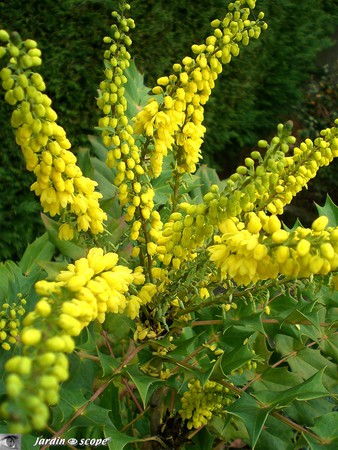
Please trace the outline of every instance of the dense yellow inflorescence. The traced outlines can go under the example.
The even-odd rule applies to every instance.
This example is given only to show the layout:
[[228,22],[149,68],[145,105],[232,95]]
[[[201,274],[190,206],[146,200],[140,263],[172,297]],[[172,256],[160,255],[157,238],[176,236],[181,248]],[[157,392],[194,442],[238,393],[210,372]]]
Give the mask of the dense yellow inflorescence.
[[284,208],[301,189],[307,186],[308,181],[314,177],[321,166],[328,165],[338,154],[338,127],[333,127],[322,131],[320,136],[313,142],[309,139],[294,148],[292,154],[288,155],[289,145],[295,142],[295,138],[290,135],[290,130],[280,124],[278,128],[278,135],[272,139],[270,146],[266,141],[259,141],[259,146],[267,148],[266,154],[262,155],[259,151],[252,152],[250,157],[245,159],[245,166],[240,166],[234,174],[228,179],[222,193],[217,185],[211,186],[202,203],[196,205],[185,202],[180,203],[178,210],[172,213],[162,229],[156,242],[157,246],[154,252],[158,254],[158,259],[166,266],[180,268],[186,261],[195,259],[197,250],[207,244],[218,230],[222,230],[222,225],[225,220],[235,218],[245,223],[249,222],[252,213],[256,213],[278,215],[283,213]]
[[179,413],[182,418],[187,420],[187,425],[188,429],[196,428],[196,429],[208,423],[214,415],[219,415],[221,416],[226,414],[226,406],[229,406],[233,400],[229,393],[229,389],[216,382],[208,380],[203,387],[199,380],[193,379],[188,384],[188,390],[183,395],[181,400],[182,408]]
[[[113,12],[116,23],[104,41],[110,47],[104,52],[105,69],[97,103],[103,114],[99,122],[103,144],[108,148],[107,165],[116,172],[114,181],[126,221],[131,245],[130,258],[133,269],[118,264],[118,254],[91,247],[86,256],[70,264],[51,281],[41,280],[36,283],[35,290],[40,297],[33,310],[25,316],[21,333],[17,316],[23,312],[5,304],[0,315],[0,341],[5,350],[18,341],[22,344],[22,354],[9,358],[5,365],[7,400],[1,405],[0,413],[6,420],[17,419],[11,430],[18,433],[44,429],[49,417],[48,406],[58,404],[60,383],[69,378],[68,355],[75,350],[75,338],[93,321],[104,323],[107,313],[122,314],[135,321],[134,340],[158,339],[168,331],[170,324],[192,320],[191,311],[213,297],[216,284],[248,285],[265,279],[308,277],[312,275],[325,275],[338,268],[338,228],[329,227],[327,217],[320,217],[308,228],[283,229],[279,216],[292,199],[316,174],[319,168],[329,164],[338,154],[338,133],[336,127],[325,129],[314,142],[309,139],[289,151],[295,140],[288,126],[279,125],[272,142],[260,141],[258,147],[225,183],[222,191],[214,184],[198,205],[179,200],[178,186],[184,173],[194,173],[202,156],[200,151],[205,131],[203,124],[204,108],[222,68],[240,51],[239,43],[245,46],[267,27],[260,12],[255,20],[248,19],[255,0],[242,0],[230,3],[225,19],[212,21],[213,32],[202,45],[192,45],[193,57],[187,57],[173,67],[173,74],[159,78],[153,91],[155,95],[131,122],[128,117],[125,87],[127,80],[125,73],[131,60],[129,30],[134,28],[134,21],[124,16],[130,5],[122,3],[121,13]],[[61,216],[60,239],[72,240],[78,232],[102,233],[106,215],[98,204],[102,194],[95,192],[95,182],[83,176],[63,128],[59,126],[42,78],[33,68],[41,64],[41,53],[35,41],[12,36],[0,29],[0,58],[10,56],[9,64],[0,71],[6,102],[14,107],[11,122],[28,167],[38,178],[31,188],[40,198],[45,213]],[[213,381],[207,381],[203,387],[198,380],[191,380],[182,398],[182,408],[179,412],[189,429],[202,427],[216,414],[223,414],[226,406],[232,401],[228,389]],[[171,151],[173,156],[173,195],[163,212],[154,210],[154,191],[151,181],[162,173],[163,160]],[[230,297],[223,305],[223,313],[238,307]],[[165,372],[149,366],[147,373],[165,378]],[[164,357],[170,349],[159,345],[155,355]]]
[[221,279],[230,279],[241,285],[246,285],[250,283],[255,283],[260,280],[274,279],[281,275],[294,278],[306,278],[313,274],[325,275],[338,268],[338,228],[327,227],[328,221],[327,217],[322,216],[314,221],[311,228],[298,227],[293,231],[288,231],[282,228],[282,224],[276,215],[267,215],[263,212],[248,214],[249,220],[247,225],[235,218],[227,219],[219,225],[223,236],[215,238],[215,244],[209,247],[210,258],[220,270]]
[[103,232],[103,223],[107,217],[105,212],[100,208],[99,199],[103,196],[99,192],[95,192],[96,182],[84,176],[78,166],[76,157],[70,150],[71,145],[63,128],[57,124],[57,115],[51,104],[51,100],[44,92],[46,88],[43,78],[39,73],[33,72],[33,68],[41,64],[41,52],[37,47],[37,43],[29,38],[23,42],[17,34],[12,38],[2,29],[0,41],[7,42],[6,47],[1,47],[2,58],[6,55],[10,57],[8,66],[1,69],[0,76],[5,94],[5,101],[15,108],[11,118],[11,124],[15,131],[15,138],[17,143],[21,148],[28,170],[34,172],[36,179],[31,188],[39,198],[44,211],[52,216],[60,215],[62,224],[59,230],[59,238],[67,240],[73,239],[75,232],[89,232],[96,234]]
[[213,34],[206,39],[205,44],[191,46],[195,57],[185,57],[180,64],[173,64],[174,73],[167,77],[162,77],[157,80],[157,86],[153,88],[153,93],[160,95],[163,100],[152,98],[146,106],[137,114],[134,127],[134,133],[144,135],[147,140],[147,150],[150,160],[149,170],[152,176],[156,178],[161,174],[163,158],[173,149],[178,173],[193,173],[196,169],[196,165],[202,157],[200,150],[206,129],[202,124],[204,117],[204,106],[207,102],[217,79],[222,70],[222,65],[230,62],[233,56],[238,56],[240,49],[239,44],[246,46],[252,38],[259,38],[260,32],[268,26],[262,21],[264,14],[260,12],[256,21],[249,20],[250,8],[255,7],[255,2],[247,2],[249,7],[244,7],[245,2],[237,1],[232,3],[226,16],[222,21],[217,19],[210,23],[214,29]]
[[[40,280],[35,285],[35,289],[40,298],[33,311],[29,312],[23,320],[23,328],[18,337],[22,344],[22,355],[12,357],[5,364],[6,371],[10,374],[7,378],[6,387],[10,401],[3,404],[1,408],[2,415],[6,418],[11,416],[14,410],[16,415],[22,417],[19,424],[14,425],[13,432],[25,432],[32,426],[36,429],[43,429],[49,416],[47,405],[56,405],[59,399],[59,384],[68,378],[68,360],[65,355],[73,352],[75,345],[74,339],[90,322],[97,320],[102,324],[107,313],[123,313],[133,319],[139,314],[140,304],[146,304],[150,297],[146,295],[148,290],[141,267],[134,270],[118,264],[118,254],[111,252],[105,254],[101,248],[94,248],[89,251],[87,256],[76,260],[74,264],[69,264],[66,270],[61,271],[54,281]],[[133,283],[136,295],[129,295],[128,290]],[[137,285],[142,285],[138,292]],[[27,391],[29,395],[27,402]]]

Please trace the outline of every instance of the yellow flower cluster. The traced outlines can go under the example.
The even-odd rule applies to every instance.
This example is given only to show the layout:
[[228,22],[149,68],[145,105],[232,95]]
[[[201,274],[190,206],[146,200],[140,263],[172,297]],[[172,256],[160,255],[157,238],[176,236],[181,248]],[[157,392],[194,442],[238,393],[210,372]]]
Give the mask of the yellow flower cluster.
[[219,227],[223,235],[214,237],[216,243],[209,247],[210,258],[220,270],[221,279],[231,279],[240,285],[246,285],[257,282],[258,280],[275,279],[280,275],[295,278],[306,278],[313,274],[325,275],[338,268],[338,228],[327,228],[328,218],[323,215],[314,221],[311,228],[297,227],[293,232],[282,229],[280,219],[275,215],[268,216],[264,212],[248,213],[248,223],[241,222],[236,218],[230,218],[223,221]]
[[5,350],[10,350],[12,344],[16,344],[20,326],[20,320],[19,318],[25,314],[25,310],[26,300],[22,298],[19,294],[20,302],[11,304],[7,303],[3,303],[1,308],[0,315],[0,337],[1,347]]
[[3,88],[6,92],[5,97],[6,102],[15,107],[11,119],[11,124],[15,130],[16,143],[21,147],[28,171],[33,171],[37,179],[30,187],[40,199],[44,211],[52,216],[61,215],[64,222],[59,231],[59,238],[69,240],[74,238],[74,230],[88,232],[95,234],[103,232],[103,222],[107,217],[99,205],[99,199],[103,196],[95,190],[96,182],[84,176],[77,164],[76,156],[69,150],[71,145],[63,128],[56,123],[57,115],[51,105],[51,99],[44,93],[46,86],[40,74],[32,72],[33,67],[41,64],[40,52],[35,41],[29,39],[24,41],[17,37],[15,43],[9,39],[5,50],[11,57],[7,67],[1,68],[0,75]]
[[193,379],[188,384],[188,389],[181,398],[182,408],[179,412],[180,416],[187,421],[187,428],[190,429],[194,428],[196,429],[208,423],[214,415],[222,415],[226,414],[225,407],[231,404],[233,400],[229,394],[229,389],[213,381],[208,381],[202,386],[199,380]]
[[166,266],[171,265],[176,269],[181,267],[183,262],[195,258],[197,248],[205,244],[226,219],[236,217],[243,221],[250,212],[259,211],[275,214],[281,214],[286,204],[314,177],[321,166],[329,164],[334,157],[338,156],[338,127],[333,127],[322,131],[321,136],[313,142],[309,139],[295,147],[291,156],[287,156],[289,145],[295,143],[295,138],[290,135],[291,127],[278,124],[278,135],[273,138],[270,145],[265,141],[259,141],[259,146],[267,148],[264,158],[259,151],[252,151],[251,156],[245,159],[245,166],[240,166],[234,174],[228,179],[221,193],[217,185],[213,185],[203,199],[203,203],[195,205],[185,202],[179,204],[179,211],[172,213],[160,232],[156,241],[157,246],[154,252],[159,260]]
[[266,29],[266,24],[261,20],[265,14],[260,13],[256,21],[249,20],[250,9],[255,7],[255,1],[249,1],[249,8],[242,8],[245,2],[237,1],[231,4],[230,9],[223,21],[214,20],[211,24],[214,29],[213,35],[209,36],[204,45],[193,45],[192,50],[196,58],[186,57],[182,60],[182,64],[174,64],[173,68],[175,73],[167,77],[162,77],[157,80],[157,85],[153,90],[153,94],[161,94],[164,102],[160,103],[156,98],[152,98],[143,110],[137,114],[134,127],[135,133],[146,136],[150,161],[150,174],[154,177],[158,177],[162,170],[162,163],[169,150],[174,149],[178,172],[194,173],[197,164],[201,157],[200,149],[203,139],[205,128],[202,124],[204,117],[204,105],[208,100],[217,79],[222,70],[222,64],[229,63],[232,57],[239,55],[239,44],[248,45],[251,38],[258,38],[262,29]]
[[322,135],[313,141],[307,139],[298,146],[294,148],[291,155],[288,155],[289,145],[295,143],[295,138],[290,136],[291,126],[279,124],[277,128],[279,133],[271,141],[270,145],[265,141],[258,141],[259,146],[267,149],[264,159],[258,150],[251,153],[251,157],[245,159],[245,166],[238,167],[236,173],[231,176],[219,199],[220,209],[226,212],[227,217],[239,216],[250,211],[264,210],[273,214],[282,214],[285,207],[300,190],[307,186],[309,180],[315,177],[320,167],[328,165],[338,154],[338,130],[337,126],[320,131]]
[[[106,36],[103,41],[110,46],[104,53],[105,71],[105,80],[100,83],[100,94],[97,103],[104,115],[99,121],[99,127],[102,131],[103,144],[109,148],[107,159],[107,165],[117,171],[114,182],[119,189],[119,203],[126,209],[124,218],[128,223],[133,221],[130,231],[131,240],[138,240],[144,243],[144,232],[154,232],[160,225],[157,212],[153,212],[154,204],[154,191],[150,184],[144,167],[139,148],[135,143],[132,126],[128,123],[127,108],[124,84],[128,81],[123,71],[130,66],[130,54],[126,49],[133,43],[127,33],[135,26],[133,19],[125,17],[125,11],[130,9],[130,4],[121,4],[121,14],[115,11],[111,14],[116,18],[117,24],[112,25],[112,37]],[[145,231],[141,223],[149,219],[156,224],[155,228],[149,227]]]
[[[13,357],[7,361],[5,368],[9,375],[6,381],[6,387],[10,402],[3,403],[1,411],[5,418],[16,417],[21,424],[14,425],[13,432],[26,432],[32,426],[36,429],[43,429],[49,416],[47,405],[56,405],[59,398],[59,384],[68,378],[68,361],[65,354],[73,352],[75,345],[74,339],[92,320],[104,321],[107,312],[124,313],[133,319],[138,315],[140,306],[151,299],[149,292],[154,293],[154,287],[142,286],[137,296],[132,294],[127,300],[126,295],[130,285],[142,285],[146,281],[141,268],[136,268],[134,272],[122,265],[117,265],[118,257],[116,253],[105,253],[99,248],[91,248],[86,257],[79,259],[58,274],[55,281],[40,280],[35,285],[36,293],[41,296],[33,311],[29,312],[22,322],[24,326],[19,337],[23,346],[23,355]],[[27,391],[30,400],[26,401]]]

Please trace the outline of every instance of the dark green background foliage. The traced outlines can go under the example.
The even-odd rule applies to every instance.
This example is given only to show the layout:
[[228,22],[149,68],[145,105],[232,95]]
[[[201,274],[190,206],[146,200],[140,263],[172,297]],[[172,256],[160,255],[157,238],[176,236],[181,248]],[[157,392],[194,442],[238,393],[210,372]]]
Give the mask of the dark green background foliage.
[[[304,2],[289,0],[259,0],[257,9],[265,11],[269,28],[258,41],[243,49],[230,65],[225,67],[206,110],[207,134],[204,147],[205,161],[217,166],[223,176],[229,175],[242,159],[247,149],[255,145],[258,139],[271,137],[277,123],[291,118],[299,120],[298,113],[306,102],[304,92],[306,84],[314,70],[318,53],[332,44],[331,37],[337,20],[335,0],[308,0]],[[19,31],[22,37],[36,39],[43,53],[43,63],[40,70],[46,81],[48,93],[59,116],[59,123],[64,127],[75,148],[87,144],[86,135],[91,134],[98,118],[95,98],[102,71],[103,37],[107,33],[112,22],[110,12],[118,6],[118,0],[31,0],[26,2],[13,0],[0,2],[0,28]],[[227,0],[211,0],[199,2],[192,0],[132,0],[132,15],[137,25],[132,34],[133,43],[132,53],[149,86],[155,84],[157,77],[170,73],[172,64],[189,54],[191,43],[201,43],[210,33],[210,20],[223,17]],[[0,258],[17,258],[39,228],[38,203],[28,191],[31,179],[25,170],[9,125],[10,109],[0,101],[1,136],[0,173],[1,186],[0,191]]]

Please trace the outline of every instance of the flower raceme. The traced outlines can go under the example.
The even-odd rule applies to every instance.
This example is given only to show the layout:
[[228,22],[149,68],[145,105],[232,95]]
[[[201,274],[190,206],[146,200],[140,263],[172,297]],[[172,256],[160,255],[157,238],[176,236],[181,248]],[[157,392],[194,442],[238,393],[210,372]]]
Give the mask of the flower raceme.
[[[145,290],[149,289],[144,285],[145,279],[140,268],[133,270],[118,264],[118,254],[111,252],[105,254],[101,248],[90,249],[88,255],[68,265],[67,270],[61,271],[54,281],[41,280],[36,283],[35,290],[41,296],[33,311],[27,314],[23,321],[23,328],[19,336],[22,346],[22,355],[14,356],[6,362],[5,367],[7,374],[6,387],[10,402],[5,402],[0,409],[4,418],[17,417],[19,422],[13,425],[12,432],[27,432],[30,428],[43,429],[49,416],[47,405],[55,405],[59,398],[59,384],[68,378],[68,361],[66,354],[72,353],[75,347],[74,339],[92,321],[104,322],[106,313],[124,313],[133,320],[138,314],[140,306],[151,299],[145,297]],[[129,295],[128,290],[133,283],[136,295]],[[142,286],[137,295],[137,284]]]
[[222,229],[225,220],[237,217],[241,222],[247,223],[251,214],[260,211],[265,214],[279,215],[283,213],[284,208],[301,189],[306,186],[309,180],[315,176],[319,168],[329,164],[338,154],[338,130],[336,126],[322,131],[320,136],[313,142],[309,139],[294,148],[292,154],[288,155],[289,145],[295,142],[295,138],[289,134],[292,128],[278,124],[278,134],[272,140],[270,145],[264,141],[259,141],[259,146],[267,149],[265,155],[253,150],[250,157],[245,160],[245,166],[240,166],[237,170],[226,182],[222,193],[217,185],[211,186],[209,192],[204,195],[203,202],[197,205],[183,202],[178,205],[178,211],[173,212],[159,233],[156,242],[157,246],[154,251],[160,261],[166,266],[180,267],[185,261],[194,259],[196,255],[196,250],[206,245],[215,233]]
[[182,409],[178,412],[182,418],[187,420],[187,425],[188,429],[197,428],[207,424],[214,415],[218,415],[221,416],[226,414],[226,406],[229,406],[233,401],[233,399],[229,393],[229,389],[214,381],[208,380],[203,387],[199,380],[193,379],[188,384],[188,389],[184,394],[181,400],[182,404]]
[[267,215],[263,212],[247,214],[249,219],[246,224],[235,218],[228,218],[220,224],[220,229],[223,234],[214,238],[215,244],[209,247],[210,258],[220,270],[221,279],[225,280],[230,279],[241,285],[246,285],[261,280],[274,279],[281,275],[293,278],[307,278],[311,275],[325,275],[338,268],[338,228],[327,227],[328,217],[321,216],[313,222],[311,228],[298,227],[292,231],[282,229],[280,219],[275,215]]
[[[232,56],[238,56],[240,50],[239,44],[248,45],[251,38],[258,38],[262,29],[266,29],[267,25],[261,20],[265,15],[259,12],[257,21],[249,20],[250,8],[255,8],[255,2],[237,1],[229,5],[229,11],[223,21],[214,20],[211,24],[214,29],[213,35],[209,36],[203,45],[193,45],[192,50],[196,58],[186,57],[182,60],[182,64],[173,64],[174,74],[167,77],[162,77],[157,80],[157,86],[153,88],[153,93],[159,95],[162,101],[152,98],[146,106],[137,114],[134,126],[135,133],[146,136],[150,161],[149,170],[153,177],[158,177],[162,170],[162,162],[170,149],[174,151],[179,173],[193,173],[201,157],[200,149],[206,129],[202,124],[204,117],[204,106],[207,102],[217,79],[222,70],[222,64],[230,63]],[[243,7],[247,3],[249,8]]]
[[[108,149],[107,165],[116,170],[114,184],[119,188],[119,201],[125,212],[124,219],[129,225],[129,236],[132,243],[131,268],[118,264],[118,254],[91,247],[86,256],[70,264],[51,281],[41,280],[34,285],[39,298],[33,310],[26,315],[21,333],[16,332],[17,323],[9,325],[13,331],[10,340],[0,331],[3,348],[18,340],[22,353],[5,362],[7,399],[0,409],[0,413],[9,423],[15,420],[11,432],[24,433],[33,428],[43,430],[49,417],[48,406],[58,403],[60,384],[69,377],[67,354],[74,352],[76,338],[94,319],[103,324],[107,313],[124,314],[136,322],[134,340],[154,339],[167,332],[178,310],[184,311],[190,301],[191,311],[202,306],[206,298],[211,305],[215,285],[230,279],[241,285],[282,276],[289,278],[324,275],[338,268],[338,229],[329,227],[327,218],[320,217],[307,229],[284,230],[277,216],[316,173],[319,167],[329,164],[338,153],[337,128],[325,129],[314,142],[307,140],[289,154],[289,145],[296,143],[286,126],[278,125],[278,133],[270,143],[261,140],[258,146],[267,152],[254,151],[225,183],[223,192],[214,184],[199,205],[181,201],[178,188],[162,212],[154,211],[154,191],[150,180],[161,175],[163,159],[171,151],[174,157],[173,177],[177,186],[185,172],[193,174],[201,157],[200,149],[205,131],[203,124],[204,108],[223,65],[238,55],[240,42],[245,46],[265,28],[261,12],[253,22],[248,17],[255,5],[255,0],[241,0],[230,4],[225,19],[212,21],[213,33],[202,45],[192,45],[194,55],[173,66],[173,75],[159,78],[153,92],[156,96],[136,116],[133,125],[128,122],[124,72],[130,61],[128,32],[135,24],[123,14],[130,7],[123,3],[121,14],[113,12],[118,24],[112,27],[112,36],[103,39],[109,47],[104,53],[105,69],[97,104],[104,114],[99,123],[104,144]],[[32,188],[40,198],[44,211],[52,216],[61,215],[60,238],[72,239],[76,231],[101,233],[106,215],[98,205],[101,194],[95,191],[95,182],[83,176],[63,129],[59,126],[42,78],[31,70],[41,64],[41,53],[34,41],[12,37],[0,29],[0,58],[10,55],[9,65],[0,71],[6,101],[15,108],[11,121],[28,167],[38,177]],[[222,414],[229,401],[226,388],[209,380],[203,388],[198,381],[192,379],[188,391],[183,395],[181,415],[189,429],[205,425],[214,414]],[[8,328],[8,314],[0,320],[3,331]],[[192,319],[189,313],[176,316],[183,321]],[[237,307],[236,303],[224,304],[224,311]],[[184,270],[193,272],[184,277]]]
[[106,213],[100,208],[98,200],[103,196],[95,190],[96,182],[84,176],[78,166],[76,156],[69,150],[71,145],[63,128],[57,124],[57,115],[51,105],[51,100],[44,92],[46,88],[44,81],[39,73],[33,72],[33,68],[41,64],[41,52],[37,47],[37,43],[30,39],[21,42],[19,35],[15,34],[11,38],[6,31],[1,30],[0,40],[7,43],[6,47],[1,47],[1,56],[9,55],[10,59],[7,67],[3,67],[0,72],[2,87],[5,91],[5,101],[15,108],[11,118],[11,124],[15,130],[15,138],[17,143],[21,148],[28,170],[33,171],[36,176],[36,181],[32,184],[31,189],[39,198],[44,211],[52,216],[61,215],[62,224],[59,230],[59,237],[68,241],[74,238],[74,232],[89,231],[94,234],[103,232],[103,222],[106,218]]

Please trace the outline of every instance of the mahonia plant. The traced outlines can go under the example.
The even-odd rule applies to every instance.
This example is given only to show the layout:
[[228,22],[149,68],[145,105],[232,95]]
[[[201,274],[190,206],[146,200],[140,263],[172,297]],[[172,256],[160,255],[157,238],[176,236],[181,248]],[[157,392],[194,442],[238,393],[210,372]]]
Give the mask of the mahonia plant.
[[[80,242],[85,235],[86,255],[70,263],[52,279],[41,279],[34,284],[38,300],[24,317],[22,330],[18,333],[17,315],[24,311],[5,304],[0,315],[0,337],[5,351],[17,340],[19,351],[5,362],[7,397],[0,407],[1,414],[12,432],[21,433],[45,429],[50,416],[50,407],[59,403],[61,384],[70,378],[68,356],[75,351],[77,337],[94,321],[104,325],[107,313],[124,315],[133,322],[133,340],[140,350],[148,345],[154,360],[140,364],[142,372],[163,382],[176,374],[182,362],[172,363],[179,337],[204,307],[217,306],[220,317],[237,310],[241,300],[252,300],[255,290],[267,293],[270,286],[287,284],[292,280],[326,276],[338,269],[338,227],[331,227],[326,216],[317,218],[309,229],[299,226],[290,230],[284,227],[279,217],[295,195],[314,177],[320,167],[328,165],[338,154],[338,127],[326,128],[315,141],[307,139],[296,147],[289,123],[278,125],[276,136],[270,141],[258,141],[258,147],[222,186],[211,185],[201,201],[191,201],[180,189],[185,176],[194,174],[202,158],[201,147],[206,130],[203,124],[204,109],[223,67],[267,27],[262,11],[252,17],[255,0],[238,0],[229,4],[225,18],[211,21],[212,32],[201,45],[191,45],[192,55],[173,65],[173,73],[159,78],[146,105],[132,119],[128,115],[128,103],[126,98],[127,70],[131,61],[129,31],[135,27],[134,20],[126,16],[131,6],[123,1],[120,11],[111,13],[116,22],[111,28],[111,35],[104,37],[104,77],[99,86],[97,106],[103,112],[97,127],[107,151],[106,165],[112,170],[119,203],[127,228],[118,245],[111,251],[107,213],[99,203],[103,195],[95,189],[97,182],[83,175],[63,128],[59,124],[43,79],[36,69],[42,62],[37,43],[30,39],[22,40],[18,34],[0,30],[0,58],[4,63],[0,73],[5,101],[13,107],[11,121],[17,143],[21,148],[28,170],[34,172],[36,179],[31,188],[40,199],[43,211],[53,217],[58,216],[58,235],[60,240]],[[184,386],[175,414],[188,430],[203,428],[214,416],[225,417],[229,407],[239,397],[235,387],[209,379],[202,381],[192,377]],[[161,177],[166,159],[170,161],[171,177],[169,184],[171,192],[166,205],[156,209],[154,181]],[[246,371],[255,371],[257,364],[252,342],[244,339],[245,359],[223,376],[239,376]],[[211,351],[210,364],[223,359],[224,349],[210,342],[220,340],[221,334],[215,334],[211,341],[203,343],[202,350]],[[269,315],[270,307],[262,294],[256,303]]]

